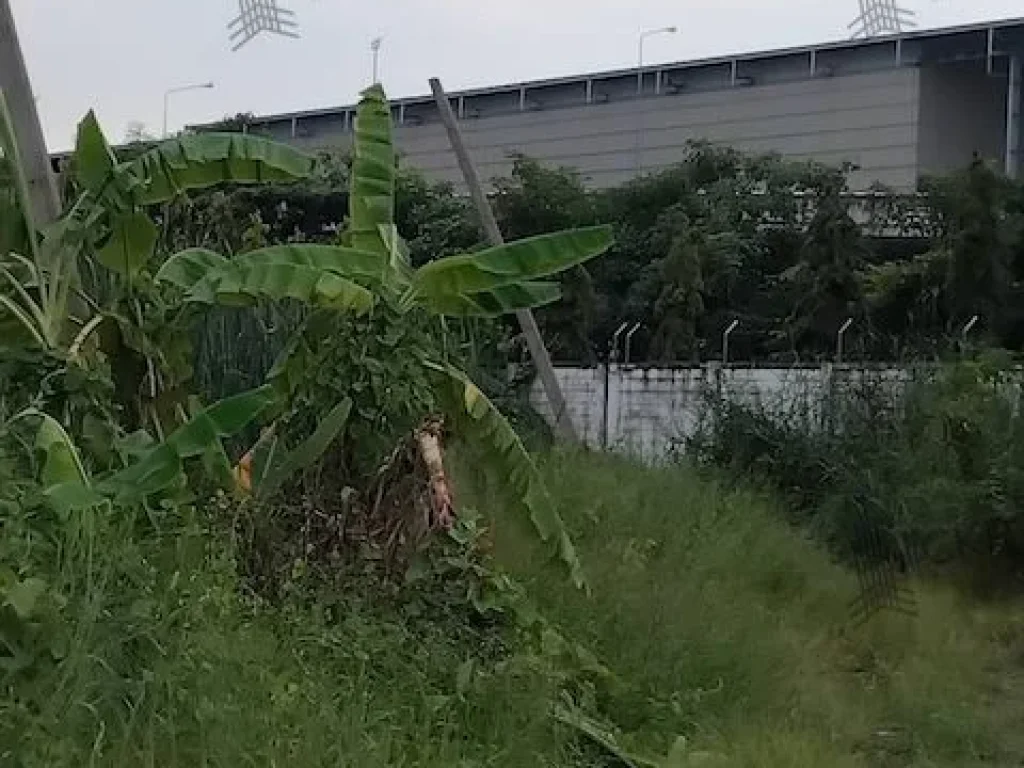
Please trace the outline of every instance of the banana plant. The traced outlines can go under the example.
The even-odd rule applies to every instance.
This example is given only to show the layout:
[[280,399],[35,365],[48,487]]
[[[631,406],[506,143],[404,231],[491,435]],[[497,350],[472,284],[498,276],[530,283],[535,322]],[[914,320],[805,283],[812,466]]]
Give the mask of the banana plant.
[[73,260],[61,259],[53,237],[41,238],[36,229],[31,213],[28,185],[13,128],[13,122],[4,94],[0,89],[0,248],[0,308],[20,325],[18,329],[29,336],[33,342],[46,349],[55,349],[60,344],[66,321],[69,294],[74,283]]
[[123,469],[97,479],[91,477],[73,440],[57,420],[37,409],[26,409],[12,418],[5,426],[9,429],[23,423],[29,424],[33,431],[32,447],[40,459],[37,477],[45,497],[57,512],[66,515],[76,511],[120,503],[135,503],[173,489],[185,487],[185,462],[200,457],[209,470],[211,462],[220,464],[220,471],[213,471],[214,477],[230,476],[230,467],[220,440],[235,435],[274,404],[276,396],[271,387],[267,386],[224,399],[198,412],[161,443],[144,434],[134,436],[134,440],[140,447],[132,461]]
[[153,256],[158,230],[146,211],[183,193],[225,182],[249,184],[304,179],[311,173],[314,161],[307,154],[263,138],[231,134],[203,134],[166,141],[130,160],[119,160],[103,135],[92,111],[79,124],[76,148],[70,162],[77,193],[58,222],[40,233],[32,219],[27,185],[8,107],[0,91],[0,315],[9,315],[40,348],[76,356],[88,335],[102,322],[98,297],[84,293],[78,271],[81,261],[96,262],[112,275],[128,280],[134,279]]
[[[370,313],[381,302],[405,315],[408,323],[421,323],[424,317],[491,317],[552,303],[560,298],[558,283],[546,279],[603,253],[611,244],[610,228],[596,227],[544,235],[472,253],[439,259],[416,269],[410,264],[408,248],[395,227],[396,154],[391,135],[391,112],[382,87],[374,86],[363,93],[356,118],[347,226],[339,245],[293,244],[257,249],[230,259],[208,250],[192,249],[171,256],[155,275],[158,282],[175,286],[186,305],[242,305],[264,300],[300,300],[320,312]],[[440,356],[423,360],[450,421],[461,427],[465,437],[478,439],[504,476],[513,504],[530,519],[540,538],[552,547],[578,584],[582,584],[580,564],[563,524],[546,493],[538,471],[513,428],[468,376]],[[295,340],[270,374],[276,382],[296,381],[306,374],[302,340]]]

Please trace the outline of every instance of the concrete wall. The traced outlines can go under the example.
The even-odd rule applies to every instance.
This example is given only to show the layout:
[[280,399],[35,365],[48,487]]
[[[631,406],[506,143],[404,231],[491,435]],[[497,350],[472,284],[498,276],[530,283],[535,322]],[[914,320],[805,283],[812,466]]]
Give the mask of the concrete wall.
[[[620,451],[653,464],[682,449],[682,441],[694,435],[703,420],[709,416],[709,397],[721,396],[738,403],[756,404],[806,420],[808,425],[821,424],[829,398],[841,398],[853,391],[875,393],[871,403],[896,403],[905,383],[916,374],[910,369],[822,365],[818,367],[764,368],[722,368],[713,364],[699,367],[660,368],[619,366],[587,368],[561,367],[556,369],[573,423],[588,446]],[[530,401],[550,422],[554,419],[539,382],[535,382]]]
[[989,76],[981,62],[968,65],[945,65],[923,67],[920,72],[920,105],[918,163],[921,174],[940,174],[963,168],[969,164],[976,153],[1002,167],[1004,161],[1007,81],[1006,76]]

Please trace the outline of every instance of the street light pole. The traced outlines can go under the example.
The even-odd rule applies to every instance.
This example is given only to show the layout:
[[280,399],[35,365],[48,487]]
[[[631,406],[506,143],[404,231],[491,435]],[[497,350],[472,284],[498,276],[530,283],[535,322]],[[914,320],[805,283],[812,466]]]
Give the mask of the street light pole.
[[[643,94],[644,78],[644,41],[649,37],[661,34],[674,34],[678,31],[674,25],[653,30],[640,31],[638,42],[637,87],[637,99],[641,98]],[[639,108],[636,111],[636,130],[634,154],[635,173],[639,176],[643,171],[643,139],[645,118],[643,110]]]
[[674,34],[679,30],[674,26],[670,26],[652,30],[641,30],[638,41],[637,87],[637,95],[643,94],[644,74],[644,46],[645,40],[649,37],[662,34]]
[[188,85],[169,89],[165,91],[164,96],[163,121],[161,138],[168,138],[169,124],[169,113],[170,99],[171,95],[189,91],[207,89],[213,89],[215,86],[213,82]]
[[379,83],[379,62],[381,46],[383,41],[383,37],[376,37],[371,41],[372,63],[372,84],[375,85]]

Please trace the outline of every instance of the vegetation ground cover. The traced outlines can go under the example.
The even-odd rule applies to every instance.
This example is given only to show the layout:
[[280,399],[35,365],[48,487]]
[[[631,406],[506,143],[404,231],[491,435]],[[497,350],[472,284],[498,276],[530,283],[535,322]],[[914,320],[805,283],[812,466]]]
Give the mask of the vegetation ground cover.
[[[9,118],[0,93],[0,766],[119,765],[798,766],[1019,766],[1024,610],[1015,586],[1020,557],[1019,412],[1005,393],[1012,365],[960,364],[915,394],[904,417],[858,429],[793,431],[760,413],[716,412],[697,454],[700,464],[644,469],[621,459],[538,447],[532,456],[496,403],[517,403],[505,366],[517,357],[501,315],[547,305],[546,330],[565,351],[592,358],[604,325],[644,306],[654,309],[650,353],[675,359],[699,352],[698,338],[747,298],[770,342],[747,345],[752,356],[823,355],[837,320],[851,311],[886,330],[864,336],[863,354],[876,354],[894,333],[915,351],[950,333],[975,303],[986,307],[991,340],[1013,346],[1020,190],[980,165],[933,191],[928,233],[905,259],[871,259],[844,196],[846,172],[694,145],[677,168],[606,193],[590,194],[569,174],[522,161],[494,198],[509,235],[525,238],[500,249],[480,249],[464,203],[449,189],[397,174],[388,104],[377,86],[363,95],[350,164],[326,164],[254,135],[200,134],[121,154],[107,144],[92,113],[82,121],[60,221],[37,228]],[[852,615],[859,586],[847,565],[856,547],[841,513],[866,484],[882,512],[875,527],[923,552],[930,568],[916,573],[914,614]],[[1002,591],[969,592],[948,573],[975,569],[975,558],[1002,566]]]
[[[856,580],[815,545],[780,521],[772,498],[735,490],[686,470],[644,469],[612,457],[551,455],[546,463],[559,508],[580,547],[593,593],[589,597],[571,587],[524,532],[499,524],[496,557],[525,589],[506,609],[482,615],[442,576],[391,593],[351,573],[327,591],[296,571],[284,604],[266,604],[239,582],[239,554],[226,528],[227,504],[143,538],[129,521],[98,520],[56,578],[75,598],[63,608],[62,659],[4,695],[0,708],[0,760],[9,765],[338,765],[593,766],[618,764],[609,751],[552,715],[567,703],[599,724],[624,752],[674,765],[773,766],[1010,766],[1024,758],[1020,729],[1024,606],[1017,599],[980,602],[940,583],[918,584],[916,617],[883,614],[858,627],[848,618]],[[540,640],[529,611],[510,607],[524,599],[566,643]],[[446,556],[466,556],[460,544]]]

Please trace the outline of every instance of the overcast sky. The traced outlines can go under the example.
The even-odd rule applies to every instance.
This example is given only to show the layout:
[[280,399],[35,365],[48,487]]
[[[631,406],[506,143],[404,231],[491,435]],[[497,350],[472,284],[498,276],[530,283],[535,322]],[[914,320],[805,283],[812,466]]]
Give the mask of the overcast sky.
[[[225,26],[238,13],[238,0],[11,0],[51,149],[64,149],[72,145],[75,123],[92,106],[112,139],[121,140],[129,123],[139,120],[154,134],[161,130],[164,91],[172,87],[213,80],[216,89],[178,94],[171,99],[171,128],[242,112],[271,113],[350,103],[371,75],[370,39],[383,34],[382,80],[393,97],[424,94],[429,76],[440,76],[448,90],[635,65],[638,29],[677,25],[679,34],[648,39],[645,56],[649,64],[846,38],[846,25],[856,14],[857,0],[368,0],[278,0],[297,13],[302,39],[263,37],[231,54]],[[1022,0],[904,0],[927,28],[1024,15]]]

